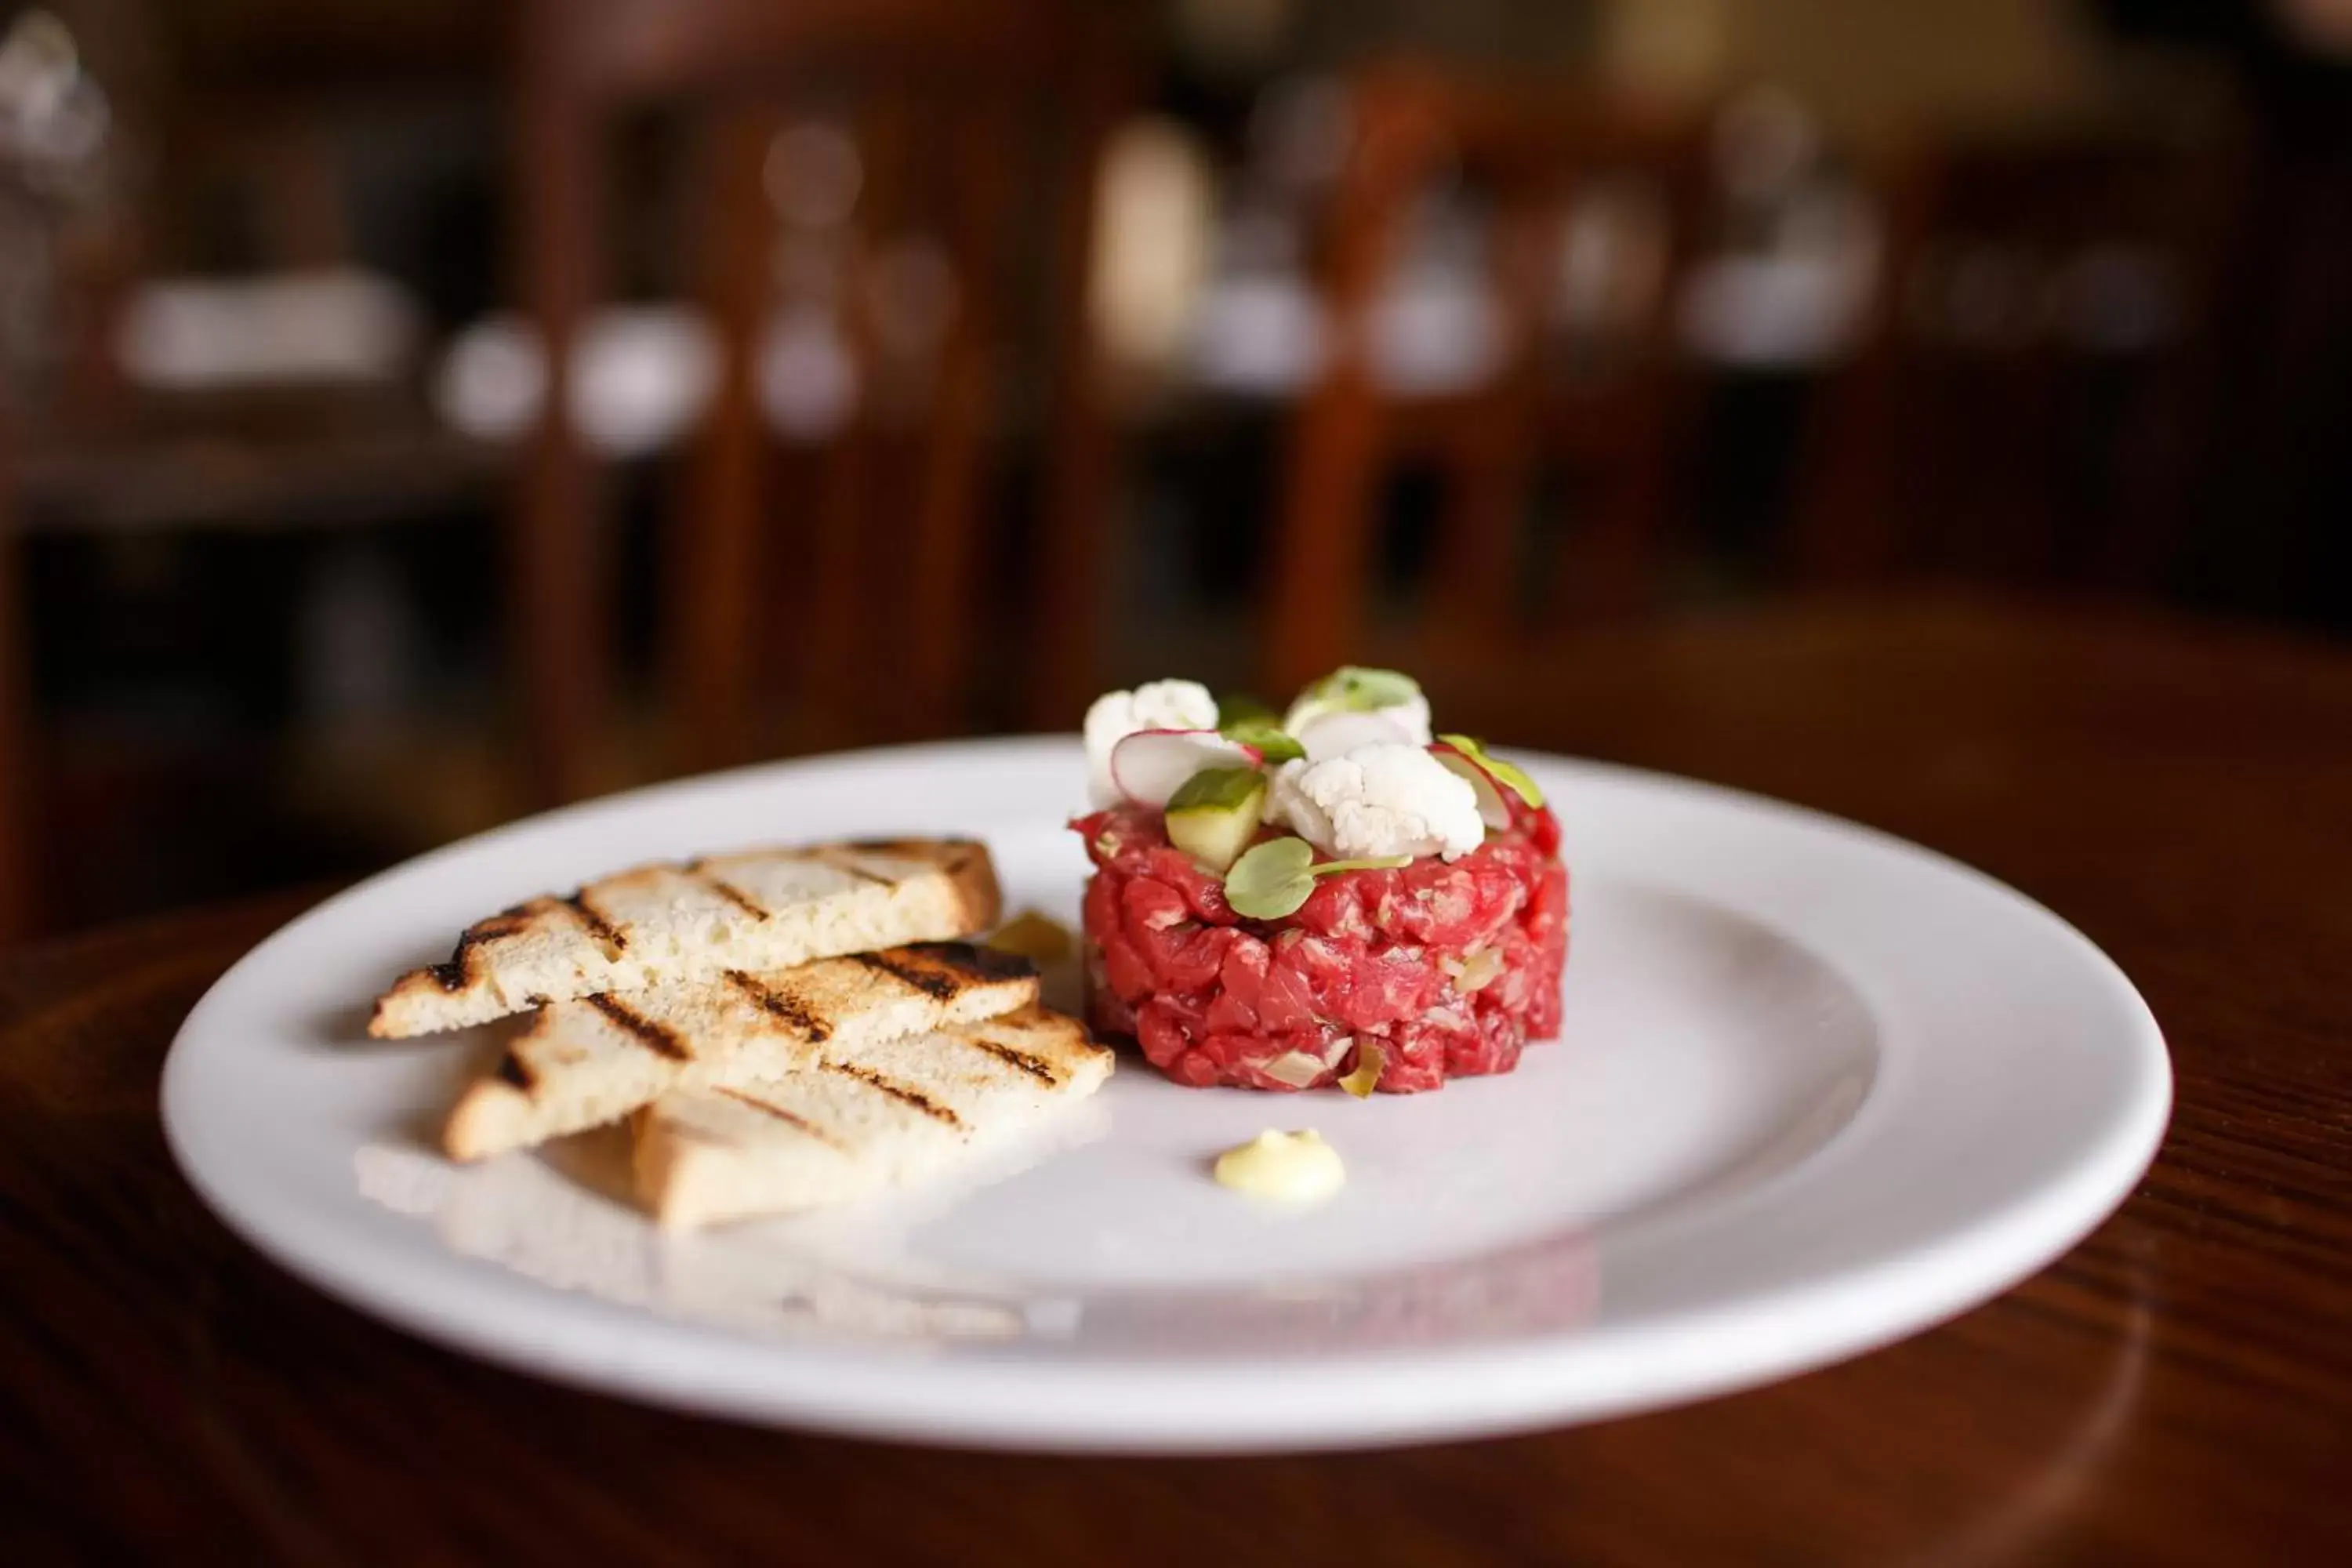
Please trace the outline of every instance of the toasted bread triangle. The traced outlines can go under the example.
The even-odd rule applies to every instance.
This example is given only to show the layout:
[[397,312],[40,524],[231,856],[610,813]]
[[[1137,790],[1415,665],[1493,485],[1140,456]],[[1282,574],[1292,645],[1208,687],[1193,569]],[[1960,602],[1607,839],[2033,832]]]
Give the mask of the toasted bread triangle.
[[479,1024],[546,1004],[714,976],[730,968],[761,973],[846,952],[971,936],[997,921],[1001,897],[985,846],[961,839],[904,839],[755,850],[680,862],[646,865],[599,879],[567,896],[542,896],[476,923],[461,936],[449,960],[405,973],[378,999],[368,1028],[373,1037],[400,1037]]
[[665,1093],[636,1121],[635,1166],[640,1198],[665,1226],[688,1226],[833,1204],[934,1176],[1025,1131],[1093,1093],[1111,1072],[1113,1058],[1076,1019],[1034,1007],[987,1021],[866,1045],[832,1055],[824,1064],[740,1088]]

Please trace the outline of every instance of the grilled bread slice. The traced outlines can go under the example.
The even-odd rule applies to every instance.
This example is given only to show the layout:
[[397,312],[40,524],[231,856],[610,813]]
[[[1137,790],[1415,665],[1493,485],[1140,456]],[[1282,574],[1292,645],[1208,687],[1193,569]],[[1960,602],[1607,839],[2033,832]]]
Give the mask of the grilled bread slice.
[[711,981],[676,982],[624,996],[606,994],[548,1005],[511,1043],[493,1071],[467,1087],[445,1128],[445,1148],[456,1159],[478,1159],[618,1119],[672,1089],[739,1088],[893,1038],[993,1017],[1035,1003],[1039,982],[1026,960],[959,942],[908,945],[762,973],[730,968]]
[[635,1169],[640,1198],[665,1226],[688,1226],[833,1204],[925,1178],[1023,1132],[1095,1092],[1112,1069],[1112,1052],[1092,1041],[1083,1023],[1039,1007],[983,1022],[837,1052],[823,1065],[751,1086],[665,1094],[637,1120]]
[[636,868],[591,883],[567,897],[543,896],[478,922],[463,933],[449,961],[405,973],[378,1000],[368,1030],[373,1037],[399,1037],[478,1024],[548,1003],[712,976],[730,968],[761,973],[846,952],[973,935],[997,921],[1001,897],[986,847],[960,839],[903,839],[756,850]]

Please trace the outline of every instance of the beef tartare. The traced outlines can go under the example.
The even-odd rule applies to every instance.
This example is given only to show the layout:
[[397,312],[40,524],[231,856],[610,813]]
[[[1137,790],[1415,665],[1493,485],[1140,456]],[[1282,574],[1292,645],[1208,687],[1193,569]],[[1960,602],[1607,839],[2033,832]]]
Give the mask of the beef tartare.
[[1083,904],[1094,1025],[1134,1038],[1155,1067],[1180,1083],[1290,1090],[1339,1083],[1358,1093],[1434,1089],[1451,1077],[1509,1071],[1526,1043],[1557,1032],[1568,934],[1568,888],[1557,820],[1526,776],[1460,736],[1432,742],[1417,688],[1389,672],[1345,670],[1310,690],[1285,719],[1217,713],[1192,683],[1167,682],[1106,698],[1088,719],[1097,809],[1074,820],[1095,868]]

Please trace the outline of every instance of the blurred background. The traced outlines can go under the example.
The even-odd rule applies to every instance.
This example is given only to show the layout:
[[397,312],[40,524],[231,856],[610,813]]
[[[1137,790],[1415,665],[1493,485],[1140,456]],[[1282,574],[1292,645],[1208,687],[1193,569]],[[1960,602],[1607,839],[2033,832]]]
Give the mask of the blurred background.
[[1605,657],[1611,631],[1794,602],[1906,603],[1979,595],[2177,606],[2344,636],[2352,601],[2352,0],[55,0],[0,6],[0,935],[13,937],[368,868],[541,805],[703,767],[847,744],[1075,724],[1099,689],[1177,672],[1276,697],[1342,659],[1403,665],[1514,742],[1574,747],[1546,661]]

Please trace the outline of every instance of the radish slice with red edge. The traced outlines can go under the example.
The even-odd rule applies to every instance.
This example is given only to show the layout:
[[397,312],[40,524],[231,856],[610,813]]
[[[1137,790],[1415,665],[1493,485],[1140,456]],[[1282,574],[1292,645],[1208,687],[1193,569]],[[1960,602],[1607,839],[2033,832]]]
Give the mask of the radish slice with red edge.
[[1481,821],[1491,830],[1507,829],[1512,824],[1511,810],[1496,782],[1477,761],[1448,743],[1441,742],[1430,746],[1431,752],[1443,766],[1469,782],[1475,795]]
[[1311,762],[1341,755],[1360,746],[1380,743],[1422,744],[1424,741],[1386,710],[1359,711],[1328,710],[1303,721],[1294,734]]
[[1213,730],[1145,730],[1129,734],[1118,742],[1110,753],[1110,772],[1114,784],[1128,799],[1153,808],[1164,808],[1176,792],[1194,774],[1207,768],[1258,767],[1263,755],[1255,747],[1227,739]]

